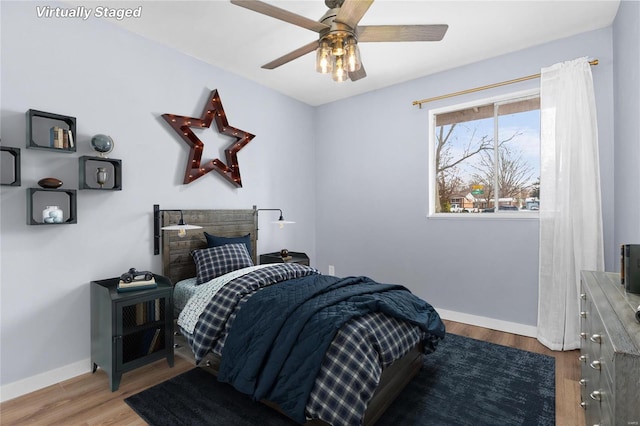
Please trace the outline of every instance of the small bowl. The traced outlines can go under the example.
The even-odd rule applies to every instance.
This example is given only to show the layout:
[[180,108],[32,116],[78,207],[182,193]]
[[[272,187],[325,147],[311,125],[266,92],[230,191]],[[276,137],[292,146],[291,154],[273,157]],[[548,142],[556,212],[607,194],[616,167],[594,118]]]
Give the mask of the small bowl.
[[46,178],[44,178],[38,181],[38,185],[42,187],[43,188],[59,188],[63,183],[62,181],[56,178],[50,177]]

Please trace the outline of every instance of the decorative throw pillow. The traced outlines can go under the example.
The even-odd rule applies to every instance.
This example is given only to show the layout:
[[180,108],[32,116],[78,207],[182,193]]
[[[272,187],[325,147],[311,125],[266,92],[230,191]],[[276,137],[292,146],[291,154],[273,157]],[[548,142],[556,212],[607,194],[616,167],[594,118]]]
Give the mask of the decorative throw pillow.
[[253,266],[253,262],[244,244],[240,243],[228,244],[221,246],[195,250],[191,253],[196,265],[197,278],[196,285],[206,283],[212,279],[232,271],[246,267]]
[[252,250],[250,234],[244,236],[238,237],[224,237],[212,235],[206,232],[204,232],[205,237],[207,241],[207,247],[215,247],[222,246],[228,244],[241,243],[245,244],[250,257],[252,257]]

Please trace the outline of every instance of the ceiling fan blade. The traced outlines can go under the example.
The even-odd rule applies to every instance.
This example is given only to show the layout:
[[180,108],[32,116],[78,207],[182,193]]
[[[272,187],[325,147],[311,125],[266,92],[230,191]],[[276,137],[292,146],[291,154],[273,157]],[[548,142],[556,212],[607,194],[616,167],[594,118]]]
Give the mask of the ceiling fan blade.
[[281,57],[262,66],[263,69],[273,69],[291,61],[316,50],[318,46],[318,42],[319,41],[315,40]]
[[258,0],[231,0],[232,4],[243,7],[256,12],[266,15],[303,28],[318,32],[329,29],[328,25],[322,23],[288,11]]
[[351,28],[355,28],[361,19],[370,7],[374,0],[345,0],[338,12],[334,21],[345,24]]
[[363,78],[367,76],[365,69],[363,65],[362,64],[360,69],[356,71],[348,73],[349,77],[352,81],[356,81]]
[[358,42],[394,42],[417,41],[440,41],[444,37],[449,25],[443,24],[441,25],[390,25],[368,26],[357,26],[357,38]]

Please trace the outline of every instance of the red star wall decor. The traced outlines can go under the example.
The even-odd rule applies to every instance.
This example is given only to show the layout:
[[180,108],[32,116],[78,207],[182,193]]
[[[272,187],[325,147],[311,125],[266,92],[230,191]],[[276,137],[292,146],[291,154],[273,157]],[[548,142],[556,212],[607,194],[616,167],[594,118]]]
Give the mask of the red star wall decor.
[[[196,118],[169,114],[161,115],[177,133],[190,147],[190,151],[183,184],[187,184],[214,170],[220,174],[231,183],[238,187],[242,187],[237,153],[251,141],[256,136],[242,130],[229,126],[217,89],[213,90],[200,118]],[[201,161],[204,144],[192,131],[190,127],[209,128],[214,119],[219,133],[230,136],[235,140],[225,150],[226,164],[219,159],[215,159],[201,165]]]

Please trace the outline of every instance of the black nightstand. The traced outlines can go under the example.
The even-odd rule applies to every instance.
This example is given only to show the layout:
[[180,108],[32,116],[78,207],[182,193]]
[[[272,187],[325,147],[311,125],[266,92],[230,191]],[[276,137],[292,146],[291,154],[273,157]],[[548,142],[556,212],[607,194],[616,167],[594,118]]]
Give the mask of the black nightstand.
[[259,264],[280,263],[296,263],[305,265],[310,266],[309,257],[305,253],[299,252],[288,252],[291,259],[287,260],[283,260],[278,251],[273,253],[261,254],[259,260]]
[[91,310],[91,352],[92,372],[96,372],[98,365],[108,374],[111,391],[117,390],[123,373],[166,357],[170,367],[174,366],[173,337],[173,288],[169,279],[155,274],[156,288],[137,291],[117,292],[117,285],[119,278],[92,281],[90,290]]

